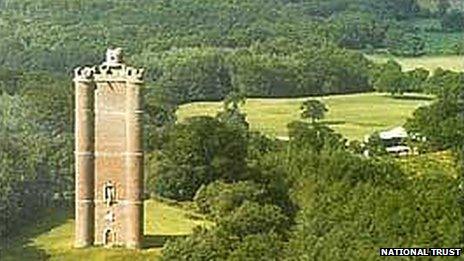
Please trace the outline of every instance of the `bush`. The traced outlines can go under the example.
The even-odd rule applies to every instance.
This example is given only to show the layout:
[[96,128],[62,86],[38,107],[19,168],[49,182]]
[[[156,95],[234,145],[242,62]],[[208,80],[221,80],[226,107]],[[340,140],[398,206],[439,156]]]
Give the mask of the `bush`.
[[235,128],[210,117],[194,117],[189,119],[184,123],[176,124],[169,133],[166,139],[166,143],[162,146],[159,165],[159,173],[157,177],[156,187],[156,191],[162,196],[178,200],[191,200],[197,191],[201,186],[217,180],[222,180],[230,182],[240,180],[246,170],[246,161],[247,149],[246,136],[242,129]]
[[378,253],[371,250],[386,245],[394,245],[400,247],[428,247],[432,245],[452,245],[459,244],[462,216],[456,199],[459,194],[458,182],[455,178],[447,177],[442,174],[435,177],[409,178],[395,164],[379,159],[367,159],[339,152],[324,152],[320,154],[291,155],[293,163],[288,164],[296,181],[294,189],[300,210],[297,216],[295,229],[291,237],[287,255],[290,260],[311,259],[334,260],[344,259],[349,260],[376,260]]
[[259,234],[246,236],[240,244],[231,253],[227,259],[231,261],[256,260],[268,261],[277,260],[282,260],[284,256],[283,253],[284,247],[284,243],[278,235],[272,233],[268,234]]
[[315,152],[319,152],[325,149],[335,149],[344,148],[345,144],[345,141],[340,134],[336,133],[331,129],[325,125],[314,123],[316,124],[310,124],[303,122],[295,121],[288,124],[289,135],[290,141],[290,145],[295,151],[303,149],[311,150]]
[[208,230],[199,228],[195,229],[192,235],[168,243],[163,250],[162,260],[278,260],[282,253],[285,235],[289,226],[288,218],[283,214],[278,207],[271,205],[266,205],[262,206],[256,203],[249,202],[245,202],[234,212],[226,216],[221,217],[217,223],[217,226]]
[[281,209],[274,205],[263,205],[253,202],[245,202],[230,215],[226,216],[217,222],[218,226],[225,234],[232,235],[243,238],[249,235],[269,233],[273,232],[282,235],[286,233],[290,225],[290,222],[287,216],[285,216]]
[[459,10],[455,9],[445,13],[440,19],[441,25],[444,31],[453,32],[459,32],[464,31],[464,12]]
[[264,189],[258,185],[250,181],[245,181],[229,184],[218,181],[219,182],[214,182],[206,186],[204,185],[197,191],[194,200],[201,213],[211,215],[217,219],[228,215],[237,208],[241,206],[242,203],[246,201],[263,202],[265,193]]
[[233,239],[224,235],[220,232],[212,231],[200,228],[196,228],[191,235],[185,238],[180,238],[174,241],[168,242],[162,251],[162,255],[160,259],[168,261],[175,260],[195,261],[212,260],[226,260],[231,248],[237,243],[237,239]]

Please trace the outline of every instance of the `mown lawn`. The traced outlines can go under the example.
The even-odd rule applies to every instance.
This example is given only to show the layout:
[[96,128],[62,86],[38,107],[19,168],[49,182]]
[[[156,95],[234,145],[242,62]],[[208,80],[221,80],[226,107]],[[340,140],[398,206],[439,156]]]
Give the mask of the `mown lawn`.
[[210,226],[211,223],[201,218],[194,218],[195,215],[179,207],[174,206],[154,200],[149,200],[145,202],[145,246],[143,250],[107,249],[99,247],[84,249],[73,249],[74,231],[74,222],[70,211],[60,210],[50,210],[47,216],[39,219],[39,223],[31,228],[27,228],[8,245],[3,244],[0,249],[0,260],[42,260],[46,259],[57,260],[151,260],[155,260],[160,256],[162,247],[167,240],[188,235],[196,225]]
[[[387,94],[368,93],[366,94],[339,95],[319,97],[327,106],[329,110],[328,114],[324,122],[334,129],[350,139],[355,139],[362,140],[364,136],[376,131],[384,130],[404,124],[405,120],[410,116],[415,109],[431,102],[430,98],[425,96],[407,95],[404,97],[395,98]],[[300,105],[306,98],[295,98],[293,99],[247,99],[246,103],[243,107],[243,111],[247,114],[247,119],[252,129],[260,131],[268,135],[279,137],[287,137],[287,124],[300,118]],[[222,102],[197,102],[181,106],[178,111],[178,119],[182,121],[191,116],[208,115],[213,116],[222,109]]]
[[464,60],[462,56],[456,55],[431,56],[427,56],[414,58],[409,58],[399,57],[380,55],[368,55],[367,57],[372,60],[381,63],[386,62],[390,59],[394,59],[402,66],[405,71],[411,70],[417,68],[424,68],[432,72],[436,69],[440,67],[446,69],[456,71],[464,71]]

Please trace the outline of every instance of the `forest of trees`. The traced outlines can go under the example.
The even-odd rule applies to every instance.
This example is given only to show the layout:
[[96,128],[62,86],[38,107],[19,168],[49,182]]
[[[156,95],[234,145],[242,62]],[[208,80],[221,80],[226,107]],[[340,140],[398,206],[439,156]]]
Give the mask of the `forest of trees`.
[[[238,106],[245,97],[291,97],[364,92],[375,90],[397,94],[413,91],[434,94],[438,98],[431,106],[418,109],[406,125],[409,130],[428,136],[427,148],[432,151],[447,149],[462,157],[464,120],[464,74],[439,69],[432,73],[421,69],[405,72],[393,61],[379,65],[367,60],[362,51],[411,56],[442,53],[462,54],[462,43],[451,48],[431,47],[425,36],[429,34],[455,34],[464,31],[462,24],[452,22],[463,16],[462,10],[445,3],[435,10],[425,8],[414,0],[247,0],[243,1],[191,0],[86,1],[80,0],[2,0],[0,4],[0,166],[0,237],[5,238],[15,234],[17,228],[37,218],[43,206],[72,206],[74,182],[73,155],[73,92],[71,71],[76,66],[100,63],[105,49],[110,46],[122,46],[128,55],[127,63],[147,68],[145,143],[148,173],[146,188],[148,193],[176,200],[192,200],[198,210],[217,223],[213,228],[196,230],[191,236],[168,243],[163,251],[164,260],[310,260],[320,256],[326,259],[376,259],[377,253],[366,249],[381,246],[411,247],[416,246],[461,246],[463,197],[457,186],[461,179],[425,177],[410,180],[396,162],[388,157],[365,158],[346,146],[344,138],[326,126],[319,124],[316,116],[303,112],[304,120],[289,125],[290,141],[280,141],[252,132]],[[225,99],[224,108],[216,117],[195,117],[180,123],[176,122],[175,111],[178,105],[191,101]],[[430,26],[416,26],[418,21],[439,22]],[[308,102],[303,108],[312,108]]]
[[[193,235],[168,243],[163,252],[163,260],[340,260],[376,260],[378,253],[372,250],[381,245],[394,245],[400,247],[461,245],[462,225],[461,203],[457,200],[461,195],[458,187],[459,179],[444,176],[438,177],[428,176],[412,179],[399,167],[397,162],[387,157],[366,158],[359,154],[351,152],[344,139],[329,128],[316,122],[296,122],[289,124],[290,142],[282,142],[251,133],[239,126],[225,122],[222,128],[231,130],[229,137],[237,137],[238,133],[242,133],[240,141],[244,146],[233,145],[225,147],[214,147],[217,138],[225,140],[224,131],[211,131],[211,124],[220,125],[221,120],[210,117],[191,118],[182,128],[191,129],[189,136],[167,141],[166,146],[161,149],[163,159],[157,163],[162,168],[172,166],[170,174],[153,177],[158,184],[184,184],[180,187],[164,186],[154,188],[160,193],[173,199],[194,200],[197,208],[217,223],[213,228],[195,230]],[[228,159],[234,158],[245,162],[230,179]],[[186,164],[176,155],[193,155],[199,158]],[[216,151],[215,158],[210,158],[206,151]],[[170,151],[174,149],[180,152],[174,156]],[[456,147],[464,145],[461,138]],[[205,133],[209,133],[210,140],[205,139]],[[458,136],[461,129],[453,129]],[[190,171],[177,166],[186,166]],[[201,142],[192,144],[189,140]]]

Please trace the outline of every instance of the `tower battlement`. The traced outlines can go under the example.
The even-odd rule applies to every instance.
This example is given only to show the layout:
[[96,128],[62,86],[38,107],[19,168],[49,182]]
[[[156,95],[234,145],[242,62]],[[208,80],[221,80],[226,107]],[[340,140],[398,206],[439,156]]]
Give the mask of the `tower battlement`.
[[91,80],[96,81],[106,81],[129,82],[142,83],[144,75],[144,69],[131,67],[124,64],[122,55],[122,51],[119,47],[115,49],[108,49],[106,56],[106,60],[101,65],[89,67],[77,67],[74,71],[74,81],[87,81]]
[[106,61],[99,65],[91,67],[79,67],[74,70],[74,76],[76,104],[75,116],[76,180],[76,228],[75,243],[76,247],[82,247],[94,245],[140,247],[143,235],[143,160],[142,131],[143,107],[141,90],[143,85],[143,70],[124,65],[121,48],[107,50]]

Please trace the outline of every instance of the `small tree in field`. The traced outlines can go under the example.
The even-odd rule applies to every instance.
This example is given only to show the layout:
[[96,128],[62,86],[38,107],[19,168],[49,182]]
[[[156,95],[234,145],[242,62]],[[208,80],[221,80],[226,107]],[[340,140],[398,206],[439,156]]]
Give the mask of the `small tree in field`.
[[302,111],[300,116],[304,119],[310,119],[312,123],[315,123],[316,121],[324,118],[326,113],[328,110],[325,104],[318,100],[311,99],[303,102],[300,108]]

